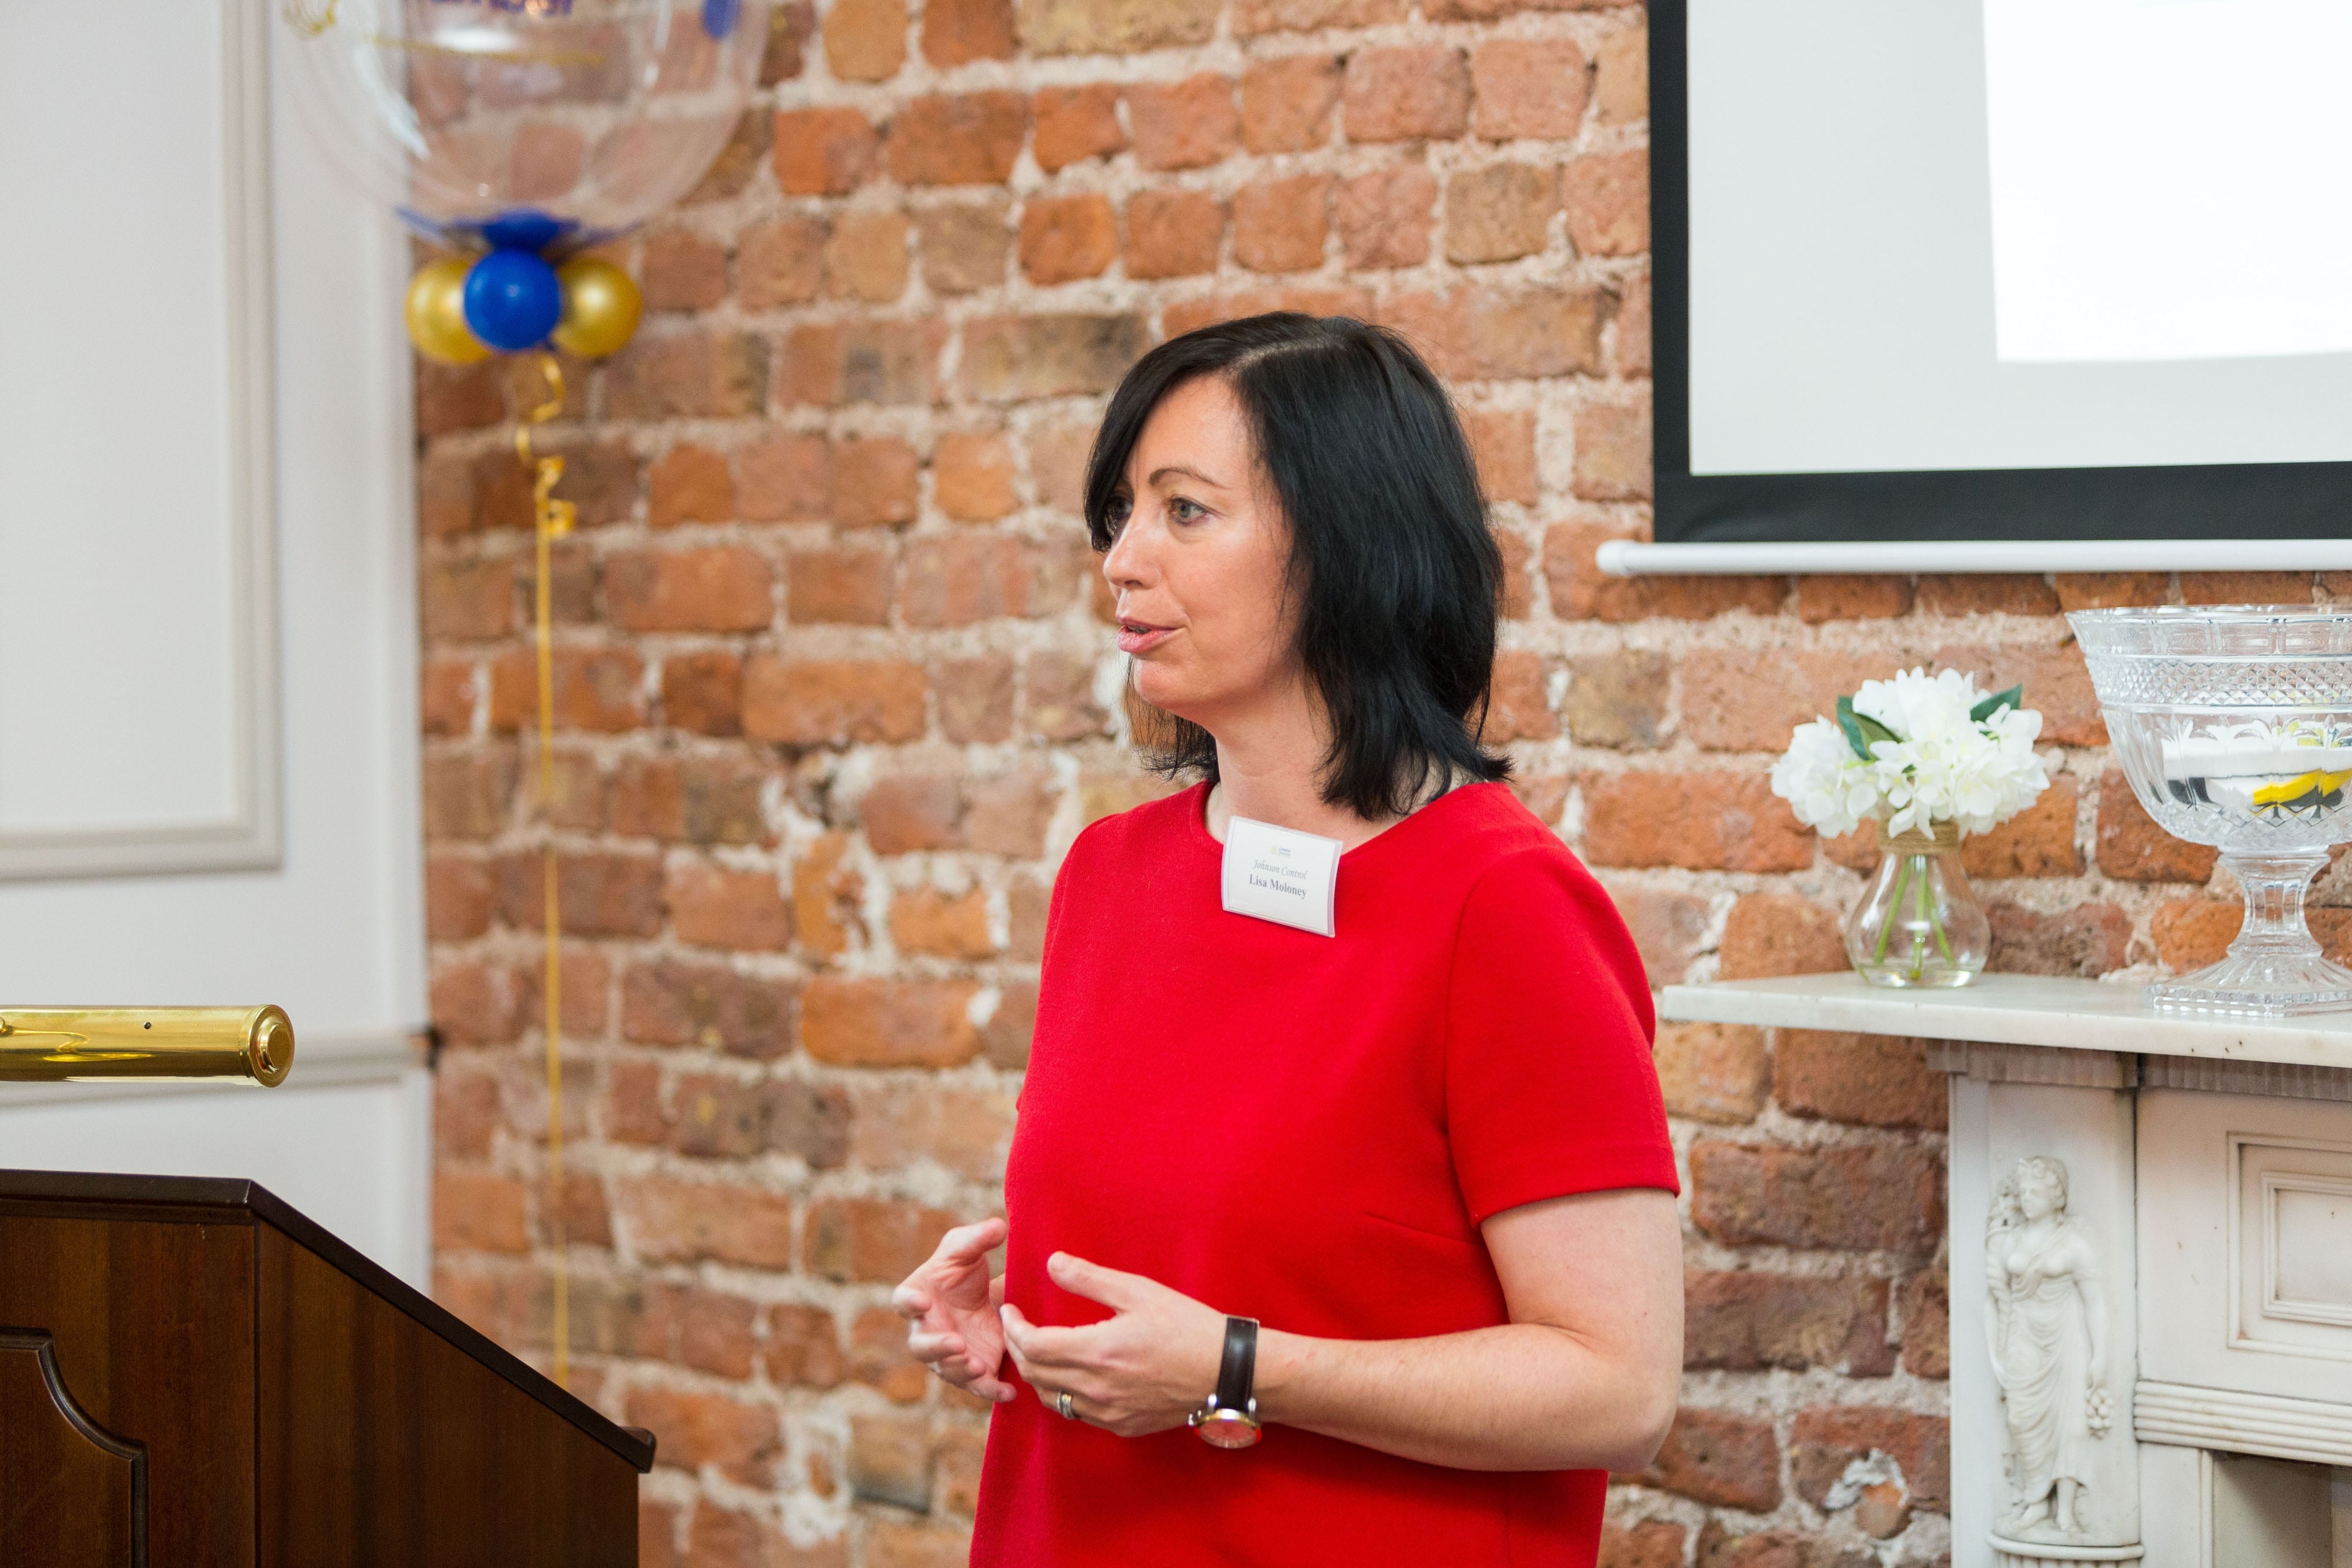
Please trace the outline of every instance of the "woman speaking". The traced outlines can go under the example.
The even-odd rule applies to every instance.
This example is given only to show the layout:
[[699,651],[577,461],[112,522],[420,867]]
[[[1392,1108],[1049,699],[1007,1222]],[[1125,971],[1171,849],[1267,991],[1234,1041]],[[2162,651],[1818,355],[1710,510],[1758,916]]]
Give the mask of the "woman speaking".
[[1502,570],[1463,433],[1440,382],[1398,338],[1359,322],[1282,313],[1196,330],[1147,354],[1116,392],[1092,453],[1085,504],[1160,765],[1198,776],[1192,789],[1091,825],[1071,847],[1053,892],[1034,1039],[1006,1176],[1006,1218],[955,1229],[895,1293],[915,1354],[948,1381],[994,1401],[971,1561],[993,1567],[1391,1563],[1440,1552],[1451,1568],[1593,1563],[1609,1471],[1643,1469],[1674,1416],[1682,1339],[1675,1169],[1649,1050],[1653,1023],[1643,969],[1605,893],[1502,782],[1508,763],[1480,747]]

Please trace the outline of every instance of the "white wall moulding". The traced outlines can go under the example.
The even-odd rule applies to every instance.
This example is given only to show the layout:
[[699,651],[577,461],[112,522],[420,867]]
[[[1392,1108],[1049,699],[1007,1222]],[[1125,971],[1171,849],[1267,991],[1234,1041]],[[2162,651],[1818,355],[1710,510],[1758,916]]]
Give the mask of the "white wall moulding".
[[2021,975],[1984,975],[1965,988],[1911,991],[1871,988],[1849,970],[1832,973],[1666,987],[1661,998],[1660,1016],[1674,1019],[1873,1033],[1924,1039],[2170,1056],[2238,1064],[2281,1063],[2294,1067],[2352,1071],[2352,1012],[2315,1015],[2275,1022],[2154,1011],[2141,1004],[2141,985]]
[[2159,571],[2352,570],[2352,538],[2343,539],[2242,539],[1843,542],[1727,542],[1649,543],[1628,540],[1604,541],[1596,551],[1596,567],[1609,576],[1694,575],[1926,574]]
[[1984,1082],[2043,1084],[2086,1088],[2129,1089],[2138,1083],[2138,1059],[2127,1053],[2095,1051],[2074,1051],[2039,1046],[1930,1040],[1925,1061],[1930,1070],[1963,1076]]
[[0,507],[0,579],[12,586],[0,639],[0,880],[270,868],[282,857],[272,269],[268,8],[216,0],[153,10],[131,28],[93,28],[77,7],[12,8],[0,60],[0,205],[45,239],[0,258],[0,290],[45,302],[0,324],[0,350],[16,395],[0,444],[10,496]]
[[2136,1427],[2139,1441],[2204,1448],[2334,1466],[2352,1466],[2352,1406],[2142,1379],[2135,1391]]

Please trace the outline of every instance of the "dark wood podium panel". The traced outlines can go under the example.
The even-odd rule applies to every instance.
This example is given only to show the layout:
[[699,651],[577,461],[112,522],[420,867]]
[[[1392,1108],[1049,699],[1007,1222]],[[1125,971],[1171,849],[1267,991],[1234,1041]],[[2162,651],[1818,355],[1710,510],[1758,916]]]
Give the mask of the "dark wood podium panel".
[[636,1562],[636,1478],[653,1463],[650,1436],[614,1425],[258,1186],[248,1182],[0,1171],[0,1565],[26,1568],[313,1568],[324,1564],[625,1565]]

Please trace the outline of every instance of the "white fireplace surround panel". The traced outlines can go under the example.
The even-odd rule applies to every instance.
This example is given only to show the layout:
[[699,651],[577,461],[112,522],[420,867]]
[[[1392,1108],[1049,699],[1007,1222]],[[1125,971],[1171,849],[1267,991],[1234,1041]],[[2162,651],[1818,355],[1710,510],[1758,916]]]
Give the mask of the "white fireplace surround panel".
[[[1844,972],[1665,988],[1662,1019],[1916,1037],[1927,1042],[1927,1065],[1951,1075],[1949,1206],[1953,1568],[2038,1568],[2044,1563],[2139,1561],[2143,1568],[2352,1568],[2352,1014],[2268,1023],[2149,1012],[2137,985],[1998,975],[1953,991],[1880,990]],[[2094,1314],[2105,1325],[2105,1403],[2074,1393]],[[2033,1166],[2036,1155],[2063,1163],[2065,1192]]]

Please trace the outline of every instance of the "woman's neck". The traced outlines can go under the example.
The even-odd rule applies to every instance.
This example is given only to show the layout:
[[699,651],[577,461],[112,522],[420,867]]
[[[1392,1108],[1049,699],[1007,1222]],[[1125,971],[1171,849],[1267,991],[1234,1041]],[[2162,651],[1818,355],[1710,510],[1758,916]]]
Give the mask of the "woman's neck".
[[1223,842],[1230,819],[1235,816],[1339,840],[1346,850],[1365,842],[1402,819],[1391,815],[1369,820],[1347,806],[1324,800],[1320,773],[1329,740],[1328,722],[1319,703],[1301,701],[1247,722],[1216,726],[1211,729],[1217,744],[1219,781],[1208,799],[1206,816],[1211,834]]

